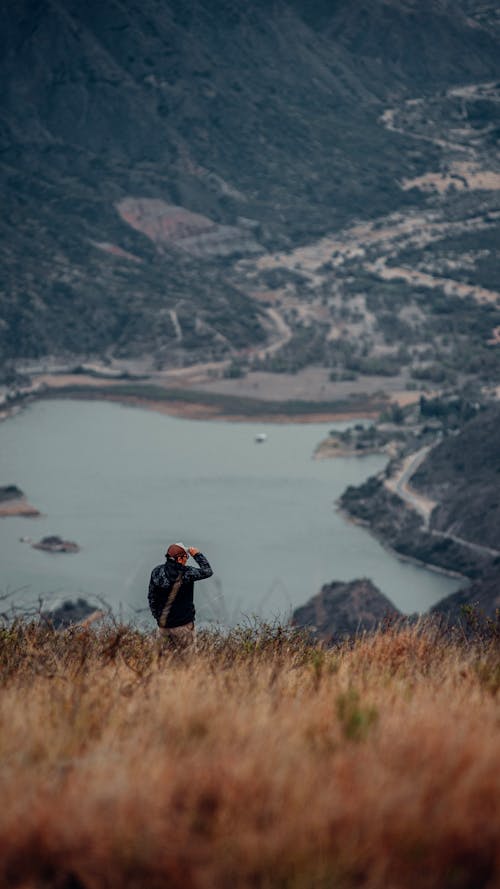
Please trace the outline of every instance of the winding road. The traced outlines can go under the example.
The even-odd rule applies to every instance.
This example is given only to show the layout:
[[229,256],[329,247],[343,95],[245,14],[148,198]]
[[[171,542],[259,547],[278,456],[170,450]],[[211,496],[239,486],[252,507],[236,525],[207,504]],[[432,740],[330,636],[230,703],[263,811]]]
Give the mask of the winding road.
[[430,521],[432,513],[438,503],[418,492],[410,486],[409,482],[436,443],[426,446],[407,456],[402,462],[396,474],[384,480],[385,487],[393,493],[400,497],[406,504],[423,518],[425,530],[434,536],[444,539],[450,540],[479,554],[494,557],[500,556],[500,551],[486,546],[475,543],[448,532],[430,528]]

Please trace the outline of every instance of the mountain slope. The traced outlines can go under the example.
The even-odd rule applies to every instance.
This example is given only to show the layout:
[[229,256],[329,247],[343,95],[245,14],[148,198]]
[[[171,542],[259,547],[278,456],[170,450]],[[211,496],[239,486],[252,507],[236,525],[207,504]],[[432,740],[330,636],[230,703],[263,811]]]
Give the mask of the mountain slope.
[[469,421],[457,436],[449,436],[434,448],[412,477],[411,485],[439,503],[432,515],[431,528],[477,543],[500,551],[500,409],[494,407]]
[[[404,482],[407,490],[420,492],[434,506],[427,522],[409,498],[403,499],[404,490],[394,494],[384,483],[384,473],[372,477],[359,486],[347,488],[340,499],[341,507],[353,517],[370,527],[373,532],[398,552],[427,564],[458,572],[474,580],[474,586],[460,591],[445,600],[443,607],[458,612],[460,605],[478,596],[492,615],[496,606],[495,583],[498,587],[500,560],[500,524],[499,503],[500,481],[500,407],[494,405],[478,414],[457,432],[448,434],[441,442],[431,449],[422,463]],[[394,467],[391,463],[385,471],[390,473]]]
[[[379,120],[386,98],[427,92],[468,79],[494,77],[498,71],[497,44],[486,28],[468,20],[455,6],[430,0],[422,5],[380,1],[374,4],[258,2],[244,5],[226,0],[143,2],[79,3],[75,0],[26,0],[4,5],[0,35],[0,71],[4,87],[0,111],[0,179],[4,196],[0,255],[4,273],[0,301],[0,352],[10,358],[69,353],[153,354],[157,361],[182,361],[217,355],[265,337],[259,308],[227,278],[231,257],[306,241],[359,217],[371,217],[422,202],[419,192],[400,190],[400,180],[418,176],[429,163],[439,161],[440,149],[384,128]],[[181,252],[175,238],[154,244],[143,228],[131,228],[118,209],[130,199],[162,201],[160,215],[194,213],[203,218],[211,239],[191,241],[193,251]]]

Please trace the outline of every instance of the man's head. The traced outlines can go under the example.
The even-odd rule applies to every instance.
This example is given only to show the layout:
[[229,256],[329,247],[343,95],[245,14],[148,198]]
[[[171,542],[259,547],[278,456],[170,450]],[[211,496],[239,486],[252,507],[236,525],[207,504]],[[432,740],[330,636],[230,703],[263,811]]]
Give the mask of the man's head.
[[179,563],[180,564],[186,564],[188,557],[188,553],[186,549],[182,543],[174,543],[169,546],[166,553],[167,559],[169,559]]

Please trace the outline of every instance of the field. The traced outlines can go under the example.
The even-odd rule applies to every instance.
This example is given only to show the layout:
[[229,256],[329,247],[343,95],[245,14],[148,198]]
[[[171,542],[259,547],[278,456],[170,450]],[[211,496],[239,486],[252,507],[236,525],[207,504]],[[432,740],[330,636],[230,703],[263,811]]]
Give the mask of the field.
[[500,887],[500,663],[497,628],[491,623],[474,634],[448,630],[434,623],[394,626],[326,650],[291,628],[246,625],[227,634],[200,632],[197,652],[188,660],[159,647],[154,635],[114,623],[59,632],[39,624],[20,621],[0,629],[0,885],[25,889],[85,889],[142,887],[304,889],[367,887],[374,889],[471,889]]

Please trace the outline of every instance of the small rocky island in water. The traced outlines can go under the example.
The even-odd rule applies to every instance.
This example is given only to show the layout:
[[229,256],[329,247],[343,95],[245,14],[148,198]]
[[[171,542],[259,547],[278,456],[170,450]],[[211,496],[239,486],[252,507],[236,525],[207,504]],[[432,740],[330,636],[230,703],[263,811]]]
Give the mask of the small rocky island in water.
[[16,484],[11,484],[4,486],[0,486],[0,517],[18,516],[19,517],[35,517],[40,516],[40,512],[34,507],[29,504],[22,490]]
[[39,542],[31,543],[33,548],[54,553],[60,553],[64,552],[69,553],[75,553],[80,551],[80,548],[77,543],[71,541],[67,541],[56,535],[43,537]]

